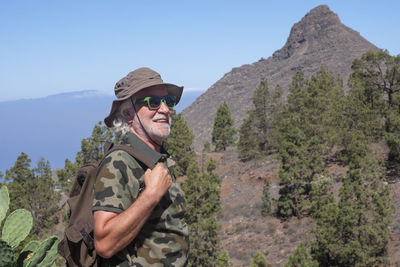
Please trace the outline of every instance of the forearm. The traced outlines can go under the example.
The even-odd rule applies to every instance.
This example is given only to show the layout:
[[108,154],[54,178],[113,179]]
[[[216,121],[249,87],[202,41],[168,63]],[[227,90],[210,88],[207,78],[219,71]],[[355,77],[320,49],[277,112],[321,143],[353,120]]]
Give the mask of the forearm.
[[130,244],[135,238],[151,214],[153,210],[161,198],[149,190],[144,190],[142,194],[138,198],[128,209],[121,213],[113,216],[102,216],[101,212],[95,212],[94,216],[95,220],[95,241],[96,249],[101,256],[107,258],[112,256]]

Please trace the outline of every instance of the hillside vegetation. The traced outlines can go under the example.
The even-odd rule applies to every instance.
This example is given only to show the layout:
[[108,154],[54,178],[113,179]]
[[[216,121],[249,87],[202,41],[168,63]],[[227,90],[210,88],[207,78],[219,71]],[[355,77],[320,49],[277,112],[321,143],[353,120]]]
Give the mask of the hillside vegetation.
[[[219,108],[214,120],[213,138],[205,143],[201,153],[195,153],[192,148],[194,136],[181,114],[175,114],[171,134],[165,144],[179,165],[175,170],[185,192],[187,201],[187,220],[191,235],[190,266],[296,266],[301,261],[307,266],[358,266],[397,265],[400,252],[400,226],[395,218],[400,217],[398,193],[400,146],[400,57],[391,56],[385,51],[369,51],[353,62],[349,83],[349,91],[345,92],[342,80],[325,68],[321,68],[308,80],[300,69],[295,73],[289,86],[287,98],[282,97],[283,88],[278,85],[271,91],[267,79],[263,79],[254,91],[251,108],[239,129],[235,129],[229,108],[224,102]],[[28,155],[21,153],[14,165],[6,173],[4,177],[10,191],[10,212],[23,207],[32,213],[34,224],[31,234],[42,239],[52,234],[61,235],[63,227],[67,222],[67,210],[54,186],[48,161],[43,159],[32,169]],[[64,168],[57,171],[58,185],[66,195],[79,167],[86,163],[102,159],[104,141],[112,141],[112,132],[99,122],[94,128],[91,136],[82,140],[81,149],[73,162],[66,160]]]

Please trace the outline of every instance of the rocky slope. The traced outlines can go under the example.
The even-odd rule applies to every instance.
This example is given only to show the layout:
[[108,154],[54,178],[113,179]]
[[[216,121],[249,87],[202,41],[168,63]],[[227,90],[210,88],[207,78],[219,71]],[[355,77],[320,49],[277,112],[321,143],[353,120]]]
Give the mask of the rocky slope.
[[346,80],[351,70],[352,61],[368,50],[377,50],[378,48],[366,40],[357,32],[342,24],[338,16],[324,4],[313,9],[302,18],[300,22],[296,23],[292,28],[286,44],[267,59],[261,58],[258,62],[243,65],[233,69],[214,84],[190,106],[183,110],[182,114],[195,135],[194,146],[197,151],[202,149],[204,142],[210,141],[214,117],[218,106],[225,101],[229,106],[237,128],[239,128],[241,122],[247,115],[246,111],[252,107],[251,101],[254,89],[258,86],[261,78],[267,77],[271,90],[278,84],[282,86],[286,95],[292,77],[296,70],[301,68],[308,78],[322,66],[326,66],[331,71]]
[[[261,202],[263,186],[265,181],[271,182],[270,197],[275,200],[279,198],[278,172],[279,162],[276,155],[272,154],[262,162],[242,162],[238,160],[235,148],[230,147],[223,153],[207,153],[206,158],[212,157],[217,163],[216,171],[222,180],[221,191],[221,201],[222,211],[218,218],[221,227],[219,232],[222,248],[228,252],[233,267],[246,267],[250,265],[254,253],[259,251],[264,253],[271,266],[278,267],[284,266],[290,256],[301,242],[315,240],[312,231],[315,221],[308,217],[300,219],[295,218],[285,221],[280,221],[276,216],[270,215],[265,217],[261,217]],[[391,236],[388,246],[387,266],[400,266],[400,182],[399,173],[395,172],[390,179],[393,203],[395,210],[393,222],[390,228]],[[336,178],[332,188],[337,193],[347,169],[335,163],[328,164],[327,171]],[[388,150],[382,151],[383,144],[376,144],[373,150],[378,158],[384,158]]]

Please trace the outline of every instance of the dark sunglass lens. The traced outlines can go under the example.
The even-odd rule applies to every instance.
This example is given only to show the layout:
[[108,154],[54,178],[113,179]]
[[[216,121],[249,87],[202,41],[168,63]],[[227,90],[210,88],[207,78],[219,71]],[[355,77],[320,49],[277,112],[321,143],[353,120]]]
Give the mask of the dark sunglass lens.
[[150,97],[149,102],[150,108],[155,108],[153,109],[159,108],[161,102],[161,98],[159,97]]
[[175,106],[176,102],[176,97],[174,96],[167,96],[166,98],[165,96],[165,101],[168,107],[172,107],[171,108]]

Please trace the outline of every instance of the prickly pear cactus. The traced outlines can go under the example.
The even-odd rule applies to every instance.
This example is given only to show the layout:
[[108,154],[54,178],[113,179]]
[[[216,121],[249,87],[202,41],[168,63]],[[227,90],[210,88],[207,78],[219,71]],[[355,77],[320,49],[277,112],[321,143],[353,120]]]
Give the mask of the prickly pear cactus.
[[29,251],[32,252],[36,251],[39,247],[40,246],[40,242],[36,240],[33,240],[31,241],[26,245],[25,246],[21,252]]
[[[33,224],[33,219],[31,213],[24,209],[17,209],[7,217],[1,231],[2,235],[0,241],[0,267],[26,266],[35,267],[53,267],[58,255],[58,251],[57,250],[60,240],[55,236],[50,237],[41,243],[38,241],[32,241],[25,246],[23,250],[19,253],[17,261],[14,261],[14,249],[28,236]],[[0,227],[9,207],[9,194],[6,186],[0,187]]]
[[0,225],[5,217],[9,207],[9,195],[8,190],[6,186],[2,186],[0,189]]
[[58,249],[57,251],[58,244],[60,241],[57,236],[53,236],[48,238],[41,243],[39,247],[34,253],[30,259],[27,265],[29,267],[36,267],[34,266],[43,267],[47,267],[52,266],[56,259],[57,259],[58,253]]
[[13,252],[10,246],[4,241],[0,240],[0,266],[5,267],[12,266],[14,261],[14,257]]
[[34,241],[30,241],[22,250],[18,257],[17,264],[15,265],[19,267],[21,266],[25,267],[26,266],[29,264],[30,259],[34,253],[39,247],[40,246],[40,242],[36,240],[32,240]]
[[12,249],[16,248],[19,244],[22,241],[26,238],[29,233],[31,229],[33,224],[33,220],[32,216],[28,210],[22,209],[17,209],[8,216],[4,224],[2,231],[2,237],[1,239],[5,241],[10,245]]

